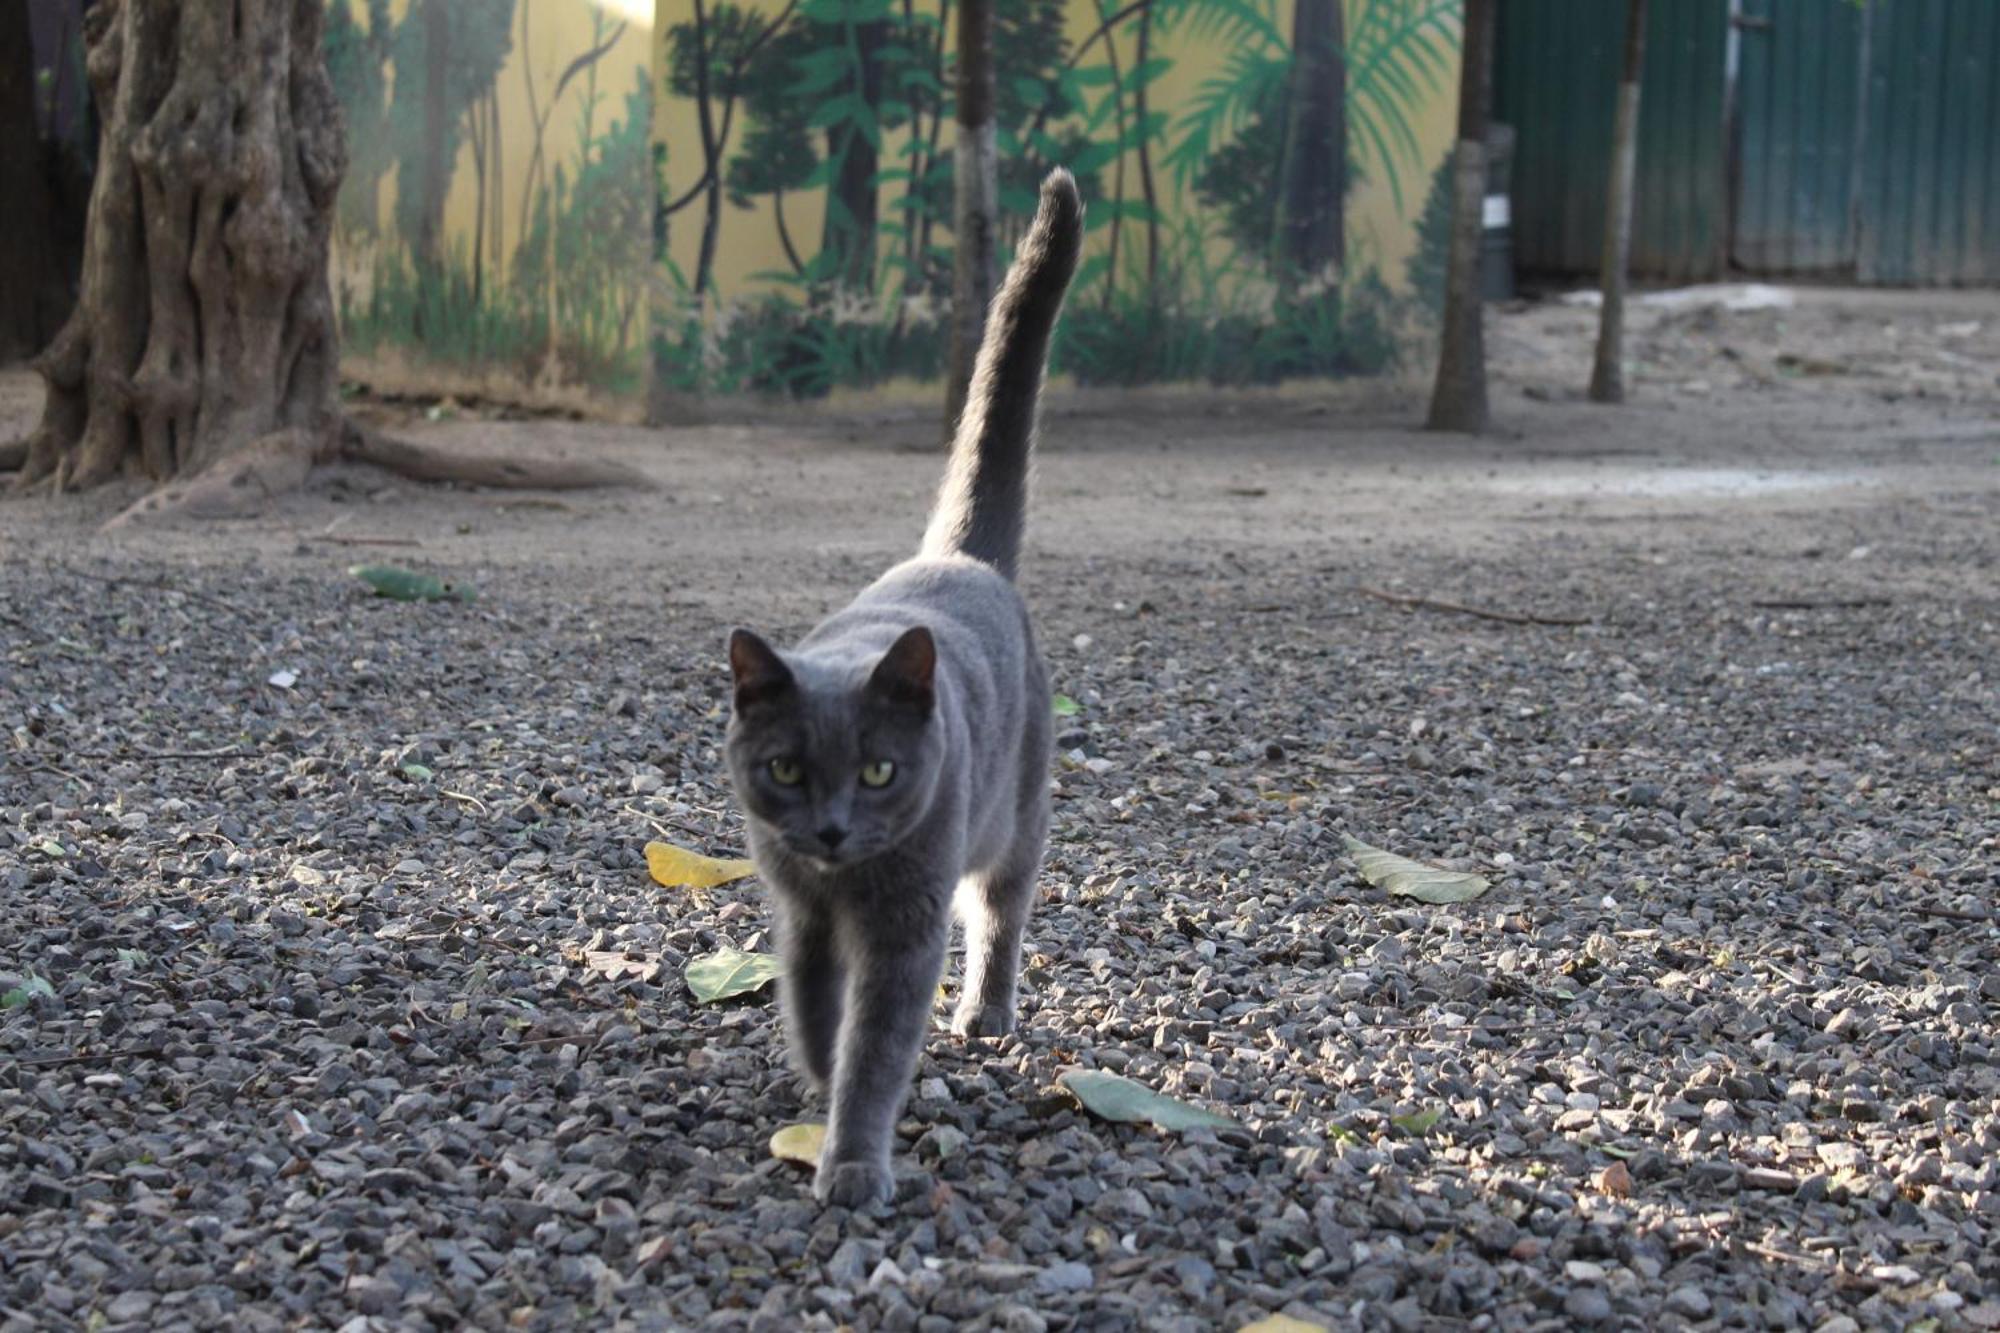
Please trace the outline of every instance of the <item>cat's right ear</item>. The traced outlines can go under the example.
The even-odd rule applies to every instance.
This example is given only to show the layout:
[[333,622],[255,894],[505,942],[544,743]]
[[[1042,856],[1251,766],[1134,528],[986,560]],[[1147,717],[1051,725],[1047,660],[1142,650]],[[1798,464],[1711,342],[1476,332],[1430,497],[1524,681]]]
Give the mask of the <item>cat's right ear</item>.
[[734,684],[734,706],[737,713],[774,701],[793,688],[794,680],[790,670],[776,652],[759,636],[745,628],[736,628],[730,635],[728,649]]

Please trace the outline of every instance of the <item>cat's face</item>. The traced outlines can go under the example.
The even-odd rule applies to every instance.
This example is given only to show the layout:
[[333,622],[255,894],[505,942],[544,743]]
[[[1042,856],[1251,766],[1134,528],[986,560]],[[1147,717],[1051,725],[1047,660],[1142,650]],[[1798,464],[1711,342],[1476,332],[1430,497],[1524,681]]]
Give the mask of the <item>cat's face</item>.
[[831,667],[804,655],[787,660],[754,634],[739,628],[729,639],[735,708],[727,739],[728,760],[739,803],[794,854],[827,867],[862,862],[902,842],[929,809],[938,780],[943,744],[934,720],[935,645],[927,629],[908,630],[882,658],[865,668]]

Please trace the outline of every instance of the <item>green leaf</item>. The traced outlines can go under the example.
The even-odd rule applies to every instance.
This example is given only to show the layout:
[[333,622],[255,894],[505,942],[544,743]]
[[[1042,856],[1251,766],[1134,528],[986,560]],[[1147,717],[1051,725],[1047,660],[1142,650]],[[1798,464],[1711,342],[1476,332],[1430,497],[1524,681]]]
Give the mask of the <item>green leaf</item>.
[[1175,1132],[1186,1129],[1227,1127],[1236,1124],[1231,1118],[1204,1110],[1154,1091],[1134,1081],[1106,1071],[1069,1070],[1057,1080],[1089,1112],[1105,1120],[1127,1123],[1149,1123],[1160,1129]]
[[1064,694],[1056,693],[1053,699],[1053,710],[1056,715],[1067,717],[1077,715],[1080,711],[1080,705],[1072,698]]
[[144,950],[129,948],[118,948],[115,953],[119,961],[131,965],[139,965],[150,961],[150,955]]
[[1395,1128],[1412,1137],[1422,1137],[1428,1134],[1444,1116],[1443,1107],[1434,1107],[1429,1109],[1401,1116],[1392,1117],[1390,1122]]
[[439,601],[443,600],[472,601],[474,596],[472,589],[399,567],[380,565],[356,565],[349,568],[349,574],[368,584],[379,596],[404,601]]
[[31,974],[23,984],[0,995],[0,1009],[10,1009],[24,1006],[37,996],[53,997],[55,992],[48,980],[38,975]]
[[1354,858],[1363,877],[1370,883],[1387,890],[1390,894],[1408,896],[1427,903],[1440,904],[1470,901],[1483,895],[1491,885],[1483,876],[1445,870],[1387,852],[1346,836],[1345,848]]
[[63,859],[66,854],[64,848],[57,842],[51,839],[46,839],[34,845],[44,856],[54,859]]
[[413,781],[427,781],[434,777],[434,771],[427,766],[419,763],[411,762],[402,765],[400,772],[407,778]]
[[714,953],[691,959],[683,970],[687,984],[699,1002],[712,1003],[758,991],[784,973],[781,961],[773,955],[747,953],[730,947]]

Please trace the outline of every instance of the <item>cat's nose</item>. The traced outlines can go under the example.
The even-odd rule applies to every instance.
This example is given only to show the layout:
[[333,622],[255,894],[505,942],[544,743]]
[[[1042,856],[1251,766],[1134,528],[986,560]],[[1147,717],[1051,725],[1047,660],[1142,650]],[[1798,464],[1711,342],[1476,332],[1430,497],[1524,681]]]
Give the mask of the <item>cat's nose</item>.
[[818,837],[829,851],[836,850],[846,837],[848,830],[836,825],[829,825],[818,831]]

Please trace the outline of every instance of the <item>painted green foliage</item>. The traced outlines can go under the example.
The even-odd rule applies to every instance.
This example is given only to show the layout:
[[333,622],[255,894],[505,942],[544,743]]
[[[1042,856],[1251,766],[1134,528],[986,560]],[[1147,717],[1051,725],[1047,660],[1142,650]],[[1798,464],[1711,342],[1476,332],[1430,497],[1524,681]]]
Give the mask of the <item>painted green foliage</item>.
[[[1403,215],[1433,174],[1413,126],[1422,108],[1453,85],[1459,0],[1090,0],[1096,23],[1073,42],[1065,0],[1015,0],[995,6],[996,118],[1002,163],[1003,243],[1016,239],[1044,171],[1060,163],[1077,175],[1097,242],[1080,272],[1054,354],[1055,368],[1089,384],[1191,380],[1238,384],[1384,370],[1430,305],[1392,293],[1366,243],[1346,236],[1343,201],[1357,179],[1387,188]],[[725,1],[694,6],[668,32],[664,96],[694,104],[698,134],[666,147],[680,193],[660,200],[665,226],[699,230],[694,266],[666,265],[677,300],[654,331],[654,371],[674,389],[820,396],[835,387],[938,374],[950,273],[952,70],[950,0],[807,0],[756,10]],[[762,295],[715,292],[715,262],[725,230],[770,227],[785,267],[759,275]],[[1170,51],[1208,48],[1229,53],[1192,95],[1163,106],[1160,81],[1175,67]],[[792,219],[809,193],[825,204],[818,236],[801,236]],[[1406,276],[1423,279],[1442,259],[1428,230]]]
[[[540,382],[578,383],[614,393],[635,393],[643,386],[643,279],[650,261],[653,194],[649,150],[652,89],[644,71],[624,90],[600,87],[599,62],[620,43],[644,38],[592,8],[584,48],[549,56],[529,50],[531,0],[364,0],[331,0],[325,41],[330,74],[348,117],[350,160],[337,211],[339,243],[366,257],[367,281],[337,288],[345,346],[363,355],[389,349],[428,364]],[[527,106],[532,136],[526,145],[503,143],[501,101]],[[469,185],[474,206],[470,229],[446,230],[445,201]],[[384,219],[379,198],[385,180],[394,185],[394,215]],[[536,85],[536,69],[559,68],[554,84]],[[556,121],[558,105],[575,116],[569,126]]]

